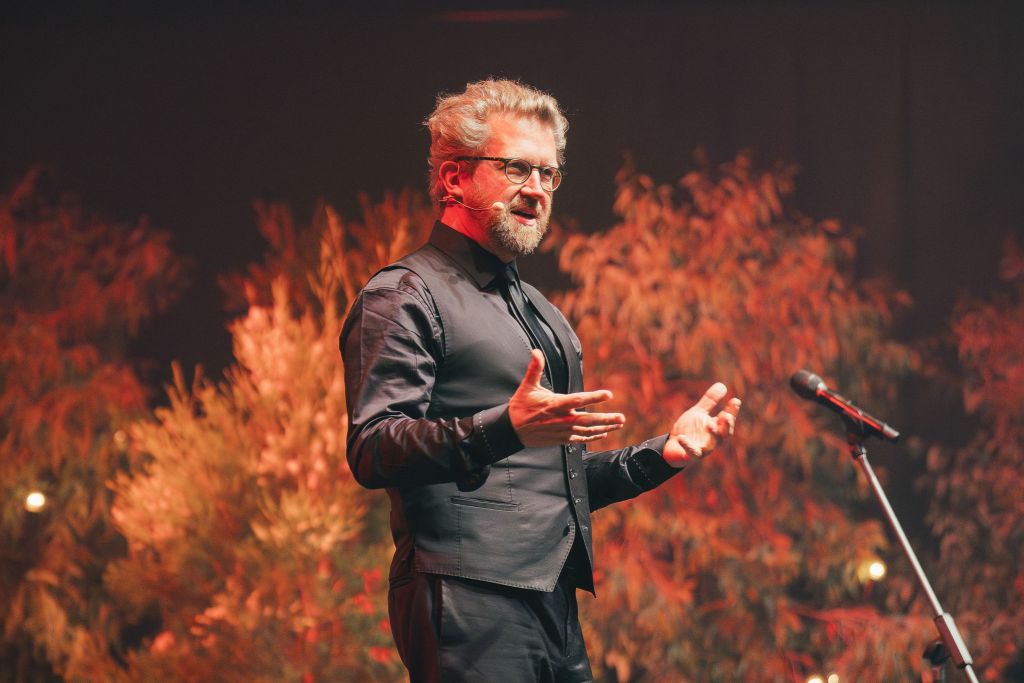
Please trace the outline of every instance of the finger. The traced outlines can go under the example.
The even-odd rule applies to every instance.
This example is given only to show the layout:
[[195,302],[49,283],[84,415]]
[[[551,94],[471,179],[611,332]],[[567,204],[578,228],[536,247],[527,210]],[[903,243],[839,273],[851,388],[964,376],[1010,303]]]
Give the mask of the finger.
[[608,425],[582,426],[577,425],[572,428],[572,432],[574,435],[587,436],[610,433],[610,432],[618,430],[622,428],[622,424],[606,424]]
[[725,407],[722,412],[727,413],[735,417],[739,413],[742,403],[739,398],[732,398]]
[[589,427],[589,426],[612,425],[621,426],[625,421],[625,416],[620,413],[600,413],[580,412],[573,415],[573,421],[574,425]]
[[543,375],[545,364],[543,353],[539,350],[531,349],[531,358],[520,386],[535,387],[540,385],[542,375]]
[[709,413],[728,393],[727,387],[721,382],[717,382],[712,385],[696,403],[695,407]]
[[728,436],[734,434],[736,418],[734,415],[723,410],[717,417],[716,423],[717,433],[720,436]]
[[709,430],[706,439],[699,443],[690,437],[681,435],[676,437],[678,442],[691,457],[698,458],[703,458],[716,448],[718,441],[713,431]]
[[569,440],[570,443],[584,443],[596,441],[601,440],[607,438],[607,434],[600,434],[598,435],[590,436],[586,436],[572,435]]
[[599,390],[588,392],[582,392],[564,395],[561,399],[559,406],[575,410],[609,400],[613,397],[612,392],[608,390]]

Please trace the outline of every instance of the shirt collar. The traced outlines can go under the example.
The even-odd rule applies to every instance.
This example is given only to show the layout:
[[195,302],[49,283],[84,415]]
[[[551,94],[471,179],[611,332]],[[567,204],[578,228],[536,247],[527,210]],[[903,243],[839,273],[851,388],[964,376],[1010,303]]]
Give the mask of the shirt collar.
[[[499,279],[504,279],[513,276],[518,280],[518,273],[515,260],[506,265],[496,256],[482,247],[474,240],[437,220],[432,230],[428,242],[452,258],[475,282],[480,289],[487,289]],[[511,275],[506,275],[506,270],[510,271]]]

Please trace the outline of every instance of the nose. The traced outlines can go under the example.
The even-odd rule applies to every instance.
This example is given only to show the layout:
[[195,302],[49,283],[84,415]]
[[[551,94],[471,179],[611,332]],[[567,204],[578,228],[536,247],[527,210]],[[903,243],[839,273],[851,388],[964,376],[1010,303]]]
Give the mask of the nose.
[[547,192],[542,186],[541,182],[540,171],[539,169],[534,168],[526,181],[522,184],[522,191],[526,194],[534,196],[546,196]]

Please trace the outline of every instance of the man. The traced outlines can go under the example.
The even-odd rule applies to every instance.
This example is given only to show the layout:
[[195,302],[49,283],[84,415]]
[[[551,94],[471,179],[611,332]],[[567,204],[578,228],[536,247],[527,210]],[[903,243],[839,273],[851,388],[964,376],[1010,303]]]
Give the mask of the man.
[[718,382],[673,424],[668,434],[622,450],[590,454],[586,448],[624,425],[624,415],[586,410],[612,397],[608,390],[583,391],[579,341],[562,315],[537,290],[519,280],[515,259],[533,252],[547,230],[554,193],[561,181],[567,122],[552,97],[516,82],[490,80],[469,84],[463,93],[441,97],[427,122],[431,135],[430,192],[442,208],[427,245],[373,276],[356,301],[341,336],[349,411],[348,460],[356,479],[366,487],[388,489],[396,551],[390,573],[389,610],[394,640],[413,681],[589,681],[593,677],[578,623],[575,588],[594,589],[590,512],[658,486],[690,461],[704,457],[733,429],[740,402],[733,398],[714,416],[710,415],[728,391]]

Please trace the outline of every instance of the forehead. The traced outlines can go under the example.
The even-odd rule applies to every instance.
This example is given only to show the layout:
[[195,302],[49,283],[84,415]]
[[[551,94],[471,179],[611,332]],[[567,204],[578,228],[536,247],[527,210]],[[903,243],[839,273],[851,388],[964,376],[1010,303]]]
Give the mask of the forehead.
[[550,165],[557,165],[557,154],[553,130],[550,125],[537,119],[501,113],[490,114],[487,119],[491,132],[486,148],[486,155],[493,156],[522,158],[537,164]]

